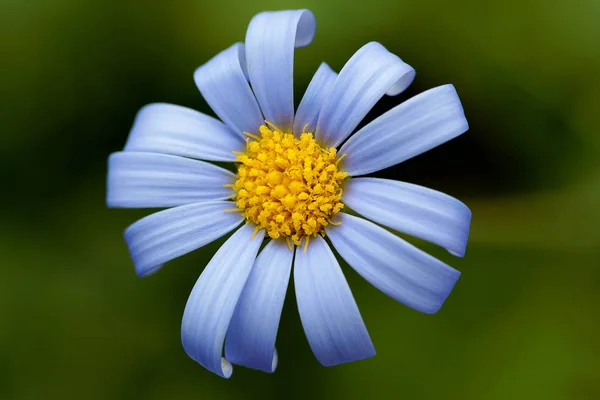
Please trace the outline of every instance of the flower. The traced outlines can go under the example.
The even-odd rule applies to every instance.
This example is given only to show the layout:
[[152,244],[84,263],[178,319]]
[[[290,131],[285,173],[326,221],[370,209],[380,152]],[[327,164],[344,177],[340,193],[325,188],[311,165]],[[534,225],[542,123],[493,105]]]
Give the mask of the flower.
[[[229,378],[233,363],[273,373],[278,361],[275,342],[285,294],[294,263],[294,284],[302,325],[315,356],[324,365],[333,365],[374,356],[375,350],[351,292],[327,239],[345,261],[369,282],[393,298],[420,312],[435,314],[450,293],[460,273],[393,234],[386,227],[435,243],[457,256],[464,256],[472,213],[463,203],[442,193],[408,183],[360,176],[397,164],[462,134],[469,128],[454,86],[446,85],[425,91],[392,109],[349,136],[381,96],[400,94],[412,81],[416,71],[375,41],[364,45],[349,60],[338,75],[323,63],[317,70],[295,114],[293,98],[293,48],[310,44],[315,32],[315,18],[309,10],[262,12],[251,19],[244,44],[236,43],[196,70],[194,79],[204,98],[223,122],[193,110],[169,104],[150,104],[139,111],[124,150],[109,157],[107,204],[112,207],[172,207],[143,218],[126,229],[125,238],[139,276],[155,273],[165,262],[199,248],[235,229],[206,267],[193,288],[184,311],[181,335],[184,349],[191,358],[218,375]],[[205,161],[237,162],[237,174]],[[267,245],[258,253],[266,237]]]

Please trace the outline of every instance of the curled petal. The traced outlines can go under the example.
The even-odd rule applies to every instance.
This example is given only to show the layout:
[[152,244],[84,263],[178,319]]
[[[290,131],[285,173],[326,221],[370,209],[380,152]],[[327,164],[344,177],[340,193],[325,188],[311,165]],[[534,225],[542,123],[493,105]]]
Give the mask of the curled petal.
[[377,171],[399,163],[429,150],[467,131],[468,125],[459,98],[453,85],[448,84],[424,92],[404,102],[377,118],[353,135],[340,149],[340,154],[348,154],[344,161],[344,169],[352,176],[362,175]]
[[229,126],[239,137],[243,138],[242,132],[258,133],[258,127],[264,123],[260,109],[248,82],[246,66],[244,44],[237,43],[218,54],[195,71],[194,76],[195,83],[206,101],[223,122]]
[[262,12],[253,17],[248,27],[245,41],[249,76],[256,97],[266,120],[274,124],[284,131],[291,132],[294,114],[293,77],[294,48],[306,46],[312,41],[316,27],[314,15],[308,10],[287,10],[272,12]]
[[232,371],[232,367],[230,362],[222,356],[225,336],[233,314],[234,310],[252,267],[264,235],[264,231],[259,231],[253,239],[253,225],[244,225],[229,238],[217,252],[206,267],[193,288],[185,308],[182,322],[181,335],[183,347],[189,356],[206,368],[223,377],[230,378]]
[[330,91],[320,113],[315,134],[320,143],[328,147],[336,147],[347,138],[380,98],[385,94],[394,95],[401,93],[413,81],[415,74],[414,69],[377,42],[370,42],[362,47],[352,56],[341,70]]
[[319,236],[311,240],[306,252],[301,248],[297,246],[294,271],[294,281],[299,311],[303,327],[314,354],[321,364],[328,366],[349,362],[374,356],[375,350],[349,287],[338,263],[329,247],[323,238]]
[[325,230],[337,252],[362,276],[377,288],[391,297],[416,310],[430,314],[437,312],[451,291],[460,276],[459,272],[386,230],[366,220],[343,213],[338,213],[340,226],[332,226]]
[[454,198],[443,193],[417,185],[392,180],[372,178],[353,178],[345,183],[342,201],[355,211],[369,219],[398,231],[406,233],[431,242],[446,248],[451,254],[463,257],[468,240],[471,212],[466,205]]
[[227,335],[225,350],[227,359],[233,363],[268,372],[273,372],[277,365],[277,354],[275,348],[275,343],[282,309],[289,280],[293,256],[293,251],[289,249],[284,240],[271,240],[262,251],[256,260],[235,310]]
[[127,243],[138,275],[145,276],[157,271],[166,262],[195,250],[213,241],[231,231],[243,221],[243,217],[237,212],[225,212],[225,210],[234,208],[235,203],[228,201],[211,201],[191,204],[172,208],[152,214],[136,222],[127,228],[124,234]]

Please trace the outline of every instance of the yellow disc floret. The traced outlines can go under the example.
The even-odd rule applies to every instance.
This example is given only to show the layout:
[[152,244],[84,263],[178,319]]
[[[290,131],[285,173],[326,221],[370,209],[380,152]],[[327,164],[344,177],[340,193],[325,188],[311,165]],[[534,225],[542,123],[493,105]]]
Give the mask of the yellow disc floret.
[[342,194],[342,182],[348,173],[339,171],[336,148],[325,149],[319,146],[314,139],[312,133],[302,133],[299,138],[290,133],[284,133],[271,124],[260,126],[260,136],[247,134],[246,151],[238,154],[236,161],[240,163],[238,167],[238,179],[233,185],[236,204],[248,221],[256,225],[257,230],[264,229],[271,238],[276,239],[281,237],[299,246],[302,238],[306,237],[306,245],[310,236],[324,235],[324,227],[332,223],[331,218],[345,206],[340,201]]

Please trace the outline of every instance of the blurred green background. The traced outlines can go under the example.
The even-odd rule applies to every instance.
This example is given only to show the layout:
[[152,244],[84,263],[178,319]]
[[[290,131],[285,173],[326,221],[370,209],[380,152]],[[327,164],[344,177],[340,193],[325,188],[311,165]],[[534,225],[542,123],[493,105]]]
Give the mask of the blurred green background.
[[[595,0],[419,1],[415,0],[323,1],[205,1],[0,0],[0,87],[1,93],[0,178],[2,182],[0,240],[0,399],[212,399],[245,398],[560,399],[600,399],[600,268],[600,3]],[[229,381],[216,376],[189,359],[180,345],[179,328],[185,301],[200,272],[222,240],[172,262],[159,273],[144,280],[136,278],[121,232],[149,210],[108,210],[104,204],[107,154],[122,148],[137,109],[152,101],[172,102],[211,113],[192,81],[193,70],[233,42],[243,41],[250,17],[262,10],[306,7],[314,11],[318,22],[314,44],[296,52],[296,101],[322,60],[337,70],[366,41],[377,40],[417,69],[416,83],[403,95],[382,100],[367,120],[414,94],[440,84],[453,83],[460,94],[471,129],[458,139],[385,172],[386,176],[437,188],[463,200],[474,212],[467,256],[461,260],[425,243],[418,244],[464,273],[442,310],[433,316],[419,314],[383,295],[347,267],[343,266],[379,355],[374,358],[336,367],[324,368],[314,359],[300,325],[293,292],[288,293],[278,340],[280,364],[274,376],[238,367]]]

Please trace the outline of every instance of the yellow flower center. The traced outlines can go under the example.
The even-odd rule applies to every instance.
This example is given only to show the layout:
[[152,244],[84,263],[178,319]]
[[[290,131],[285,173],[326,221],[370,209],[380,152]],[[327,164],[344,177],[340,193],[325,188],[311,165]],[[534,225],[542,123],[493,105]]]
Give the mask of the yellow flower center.
[[325,149],[319,146],[314,139],[312,133],[302,132],[299,138],[290,133],[283,132],[273,125],[267,122],[267,126],[260,126],[260,136],[244,133],[249,137],[246,141],[246,152],[237,153],[238,171],[238,178],[232,186],[235,192],[234,199],[238,208],[248,221],[256,225],[256,232],[263,228],[272,239],[283,237],[291,248],[291,242],[297,245],[301,245],[301,239],[305,238],[306,247],[310,238],[320,234],[324,236],[324,228],[332,223],[331,218],[345,206],[341,201],[343,180],[347,176],[347,172],[340,172],[337,165],[341,158],[336,159],[337,153],[335,148]]

